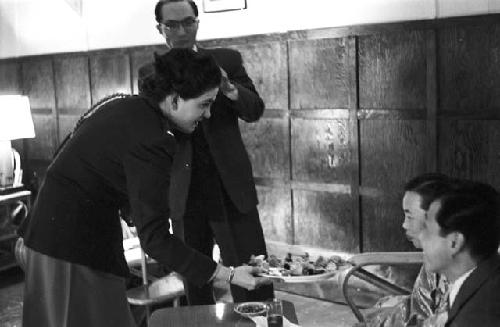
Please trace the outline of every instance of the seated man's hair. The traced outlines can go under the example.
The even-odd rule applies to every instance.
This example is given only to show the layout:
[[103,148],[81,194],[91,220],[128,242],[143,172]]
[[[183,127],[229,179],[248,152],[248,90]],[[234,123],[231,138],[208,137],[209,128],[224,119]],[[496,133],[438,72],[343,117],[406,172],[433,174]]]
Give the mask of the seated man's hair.
[[452,232],[459,232],[465,236],[465,245],[469,250],[472,256],[478,259],[484,258],[497,253],[500,242],[500,199],[499,194],[496,189],[489,185],[484,183],[468,181],[462,181],[459,186],[452,191],[446,193],[438,198],[440,202],[441,206],[436,216],[436,220],[440,227],[442,235],[446,235]]

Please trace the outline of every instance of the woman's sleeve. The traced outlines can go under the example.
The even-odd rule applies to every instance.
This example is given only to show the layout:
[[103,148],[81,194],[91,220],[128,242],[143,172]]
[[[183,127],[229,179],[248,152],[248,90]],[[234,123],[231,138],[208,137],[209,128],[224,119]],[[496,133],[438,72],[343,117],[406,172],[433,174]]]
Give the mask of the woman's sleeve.
[[177,272],[193,283],[201,286],[211,278],[216,268],[216,264],[212,259],[188,246],[182,241],[169,232],[169,211],[168,197],[172,162],[175,145],[175,138],[167,134],[154,142],[143,143],[135,145],[124,157],[124,168],[132,220],[137,230],[143,250],[153,258],[170,269]]

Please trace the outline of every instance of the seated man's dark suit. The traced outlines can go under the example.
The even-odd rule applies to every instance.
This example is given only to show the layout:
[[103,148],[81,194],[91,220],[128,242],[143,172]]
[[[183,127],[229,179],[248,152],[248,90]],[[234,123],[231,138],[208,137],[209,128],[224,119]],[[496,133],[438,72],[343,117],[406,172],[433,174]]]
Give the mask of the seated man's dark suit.
[[[247,262],[252,254],[266,254],[266,248],[257,208],[258,203],[250,160],[242,140],[238,122],[240,118],[247,122],[257,121],[263,114],[264,104],[244,68],[240,53],[230,49],[203,49],[199,48],[198,52],[211,54],[216,61],[227,73],[230,80],[237,88],[239,96],[237,101],[230,100],[220,92],[211,108],[211,118],[202,122],[191,136],[180,142],[184,146],[174,160],[170,198],[172,213],[171,217],[174,222],[174,233],[183,234],[186,243],[207,255],[211,255],[215,239],[221,250],[222,259],[225,265],[238,266]],[[232,296],[235,302],[255,300],[265,300],[274,296],[272,285],[264,286],[254,291],[250,291],[231,285]],[[190,304],[207,304],[214,303],[212,285],[201,288],[188,284],[186,288]],[[139,89],[142,80],[153,73],[153,66],[149,64],[139,69]]]
[[493,255],[495,256],[481,262],[465,281],[462,285],[448,314],[448,320],[446,324],[447,327],[495,327],[500,326],[500,255]]

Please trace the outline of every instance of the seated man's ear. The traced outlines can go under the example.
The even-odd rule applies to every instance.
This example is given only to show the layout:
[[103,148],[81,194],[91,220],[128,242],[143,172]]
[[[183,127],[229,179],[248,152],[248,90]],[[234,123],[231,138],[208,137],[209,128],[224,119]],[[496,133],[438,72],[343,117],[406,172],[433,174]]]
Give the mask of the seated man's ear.
[[174,94],[171,99],[172,104],[172,108],[175,110],[177,110],[178,105],[179,95],[175,94]]
[[458,232],[453,232],[448,235],[448,236],[451,252],[452,250],[452,255],[454,255],[460,252],[464,249],[465,245],[465,237],[462,233]]

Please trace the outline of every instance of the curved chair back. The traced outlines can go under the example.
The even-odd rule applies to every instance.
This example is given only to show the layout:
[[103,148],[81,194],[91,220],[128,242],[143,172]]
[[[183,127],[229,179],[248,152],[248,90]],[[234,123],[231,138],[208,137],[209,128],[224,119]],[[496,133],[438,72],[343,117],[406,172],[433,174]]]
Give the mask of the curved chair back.
[[24,270],[25,270],[27,261],[27,257],[26,248],[24,244],[24,241],[22,237],[19,237],[16,242],[14,252],[15,258],[20,267]]
[[364,269],[365,266],[382,265],[394,266],[403,265],[422,265],[423,261],[423,257],[422,252],[369,252],[355,255],[348,259],[351,266],[344,275],[339,275],[340,280],[339,283],[346,302],[349,306],[359,322],[364,322],[364,317],[358,307],[355,303],[349,291],[350,290],[349,283],[351,277],[355,276],[360,279],[387,292],[397,295],[407,295],[411,293],[411,290],[404,287],[399,286]]

